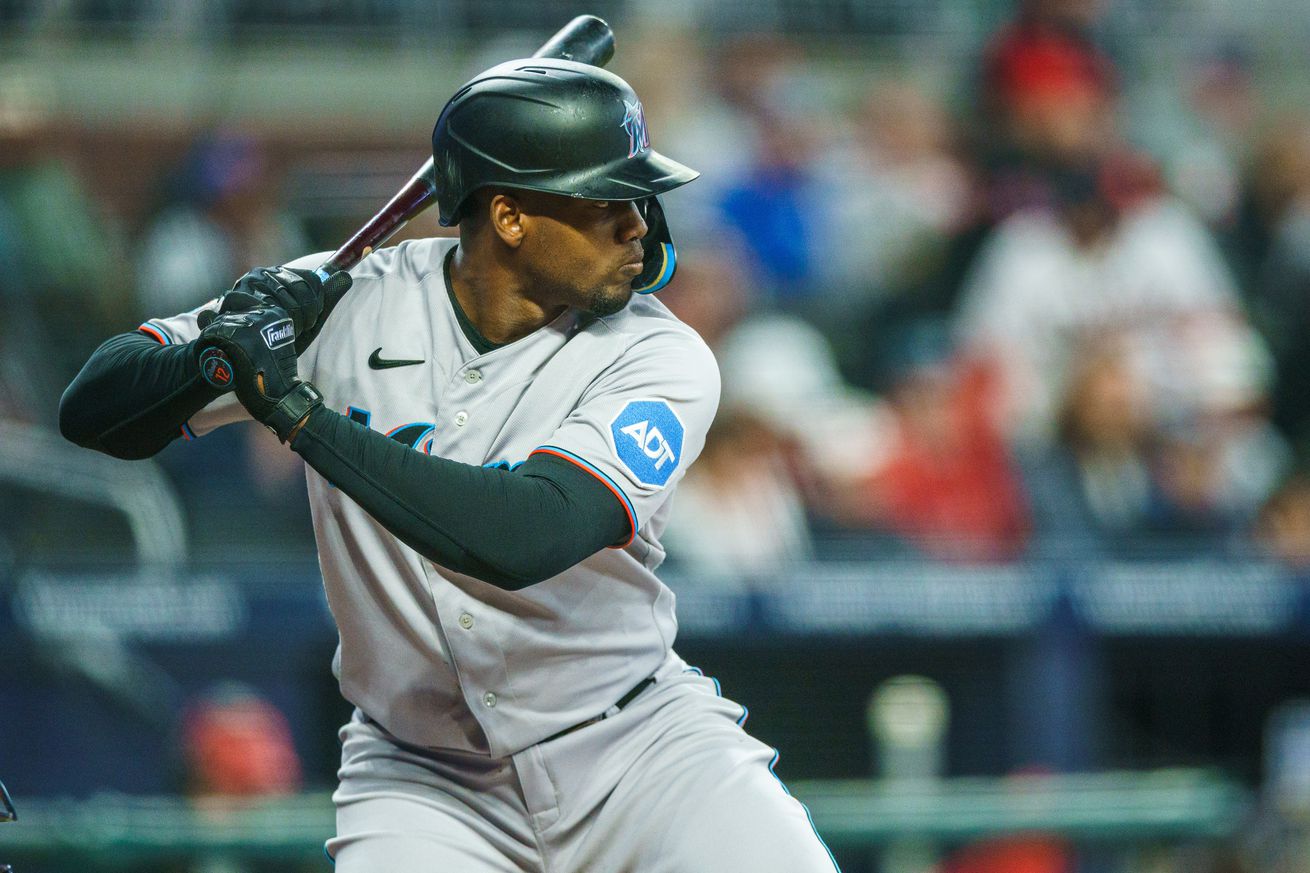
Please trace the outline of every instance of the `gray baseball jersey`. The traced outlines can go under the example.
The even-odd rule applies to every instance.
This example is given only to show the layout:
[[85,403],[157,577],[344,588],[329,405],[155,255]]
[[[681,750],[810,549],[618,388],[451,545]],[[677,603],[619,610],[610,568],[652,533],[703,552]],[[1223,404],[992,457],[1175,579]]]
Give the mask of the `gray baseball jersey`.
[[[637,296],[616,315],[600,318],[570,310],[534,333],[484,354],[469,344],[447,293],[443,266],[456,241],[428,238],[376,252],[351,271],[355,283],[300,361],[300,375],[320,388],[327,405],[420,451],[471,464],[513,466],[537,451],[555,454],[590,472],[620,500],[636,532],[627,543],[602,551],[555,577],[513,593],[436,565],[411,550],[311,469],[306,473],[325,589],[341,637],[334,665],[344,696],[398,739],[411,744],[508,756],[602,712],[671,659],[676,626],[673,595],[653,573],[665,557],[660,542],[672,490],[700,451],[719,399],[716,361],[702,340],[654,298]],[[207,407],[188,424],[188,438],[247,417],[230,394]],[[141,325],[163,342],[186,342],[198,336],[197,311]],[[327,259],[322,253],[288,265],[312,269]]]

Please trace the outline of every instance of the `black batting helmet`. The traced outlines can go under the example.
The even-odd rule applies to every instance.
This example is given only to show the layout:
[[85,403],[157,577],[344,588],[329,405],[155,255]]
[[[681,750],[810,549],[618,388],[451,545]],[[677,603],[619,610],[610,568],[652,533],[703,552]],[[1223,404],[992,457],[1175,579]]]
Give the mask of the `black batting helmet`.
[[506,62],[481,73],[458,90],[444,108],[432,133],[437,202],[442,226],[456,225],[471,193],[490,184],[589,199],[637,201],[647,224],[645,270],[632,282],[634,290],[647,294],[667,284],[677,263],[658,195],[694,180],[699,173],[651,149],[642,104],[631,87],[620,77],[595,66],[565,60],[534,58]]

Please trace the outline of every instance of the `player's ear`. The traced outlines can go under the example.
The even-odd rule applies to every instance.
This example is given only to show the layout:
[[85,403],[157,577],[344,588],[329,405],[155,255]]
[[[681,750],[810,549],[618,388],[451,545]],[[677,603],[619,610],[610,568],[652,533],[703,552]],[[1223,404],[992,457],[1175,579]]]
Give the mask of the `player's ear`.
[[491,226],[504,243],[516,249],[522,243],[524,232],[523,220],[525,215],[520,201],[509,193],[497,193],[491,199],[488,207]]

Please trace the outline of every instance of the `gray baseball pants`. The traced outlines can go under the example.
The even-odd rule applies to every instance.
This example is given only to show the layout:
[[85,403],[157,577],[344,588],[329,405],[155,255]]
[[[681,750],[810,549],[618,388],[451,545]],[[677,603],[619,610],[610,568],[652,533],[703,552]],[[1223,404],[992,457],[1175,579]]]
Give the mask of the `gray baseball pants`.
[[834,873],[837,865],[815,831],[806,810],[771,772],[777,753],[743,731],[744,708],[718,695],[714,681],[691,671],[663,677],[613,716],[500,760],[464,752],[421,749],[400,745],[376,725],[358,716],[342,729],[343,762],[336,794],[337,835],[326,844],[338,873],[738,873]]

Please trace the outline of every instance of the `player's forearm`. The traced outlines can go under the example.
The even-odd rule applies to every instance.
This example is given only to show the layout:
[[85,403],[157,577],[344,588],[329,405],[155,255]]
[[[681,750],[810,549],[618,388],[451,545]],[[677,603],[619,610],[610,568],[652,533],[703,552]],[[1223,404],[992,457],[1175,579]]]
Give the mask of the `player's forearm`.
[[618,503],[584,472],[547,456],[536,456],[514,471],[480,467],[423,454],[322,407],[312,413],[291,444],[307,463],[350,497],[395,536],[435,563],[509,590],[517,590],[554,576],[627,535],[627,519]]
[[139,333],[119,334],[106,341],[93,354],[64,393],[60,404],[60,430],[65,437],[76,444],[124,459],[138,459],[152,456],[179,435],[181,426],[220,394],[201,380],[189,345],[161,345]]

